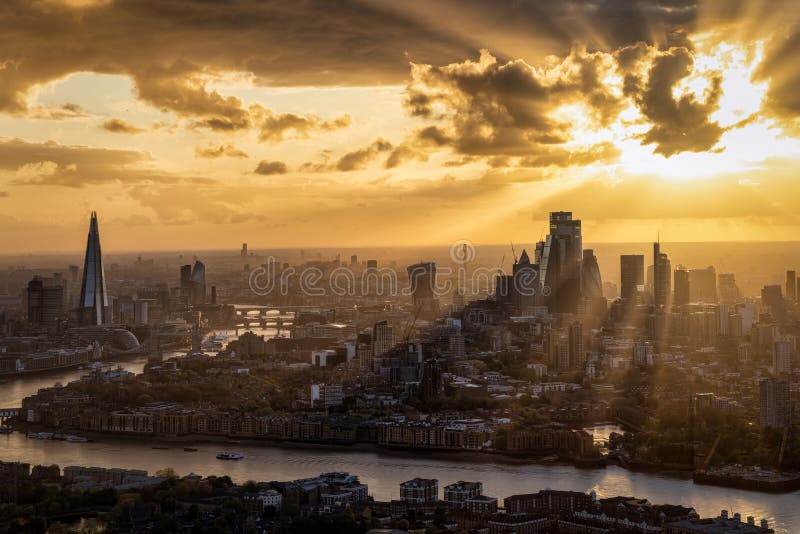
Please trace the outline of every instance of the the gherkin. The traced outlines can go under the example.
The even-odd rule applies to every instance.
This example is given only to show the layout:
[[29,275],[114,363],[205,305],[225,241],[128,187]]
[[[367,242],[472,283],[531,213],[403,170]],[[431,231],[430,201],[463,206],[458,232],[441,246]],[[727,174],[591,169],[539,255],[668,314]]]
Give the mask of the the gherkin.
[[81,322],[86,325],[100,325],[104,323],[108,299],[102,259],[97,214],[93,211],[91,215],[86,250],[80,298],[81,316]]

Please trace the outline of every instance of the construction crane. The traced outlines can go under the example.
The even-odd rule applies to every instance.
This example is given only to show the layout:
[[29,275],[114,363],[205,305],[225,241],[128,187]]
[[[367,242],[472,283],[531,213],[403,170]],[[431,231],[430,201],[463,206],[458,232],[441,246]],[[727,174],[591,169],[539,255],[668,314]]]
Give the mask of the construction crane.
[[513,257],[514,264],[516,265],[517,261],[517,256],[514,247],[513,242],[510,242],[511,246],[512,253]]

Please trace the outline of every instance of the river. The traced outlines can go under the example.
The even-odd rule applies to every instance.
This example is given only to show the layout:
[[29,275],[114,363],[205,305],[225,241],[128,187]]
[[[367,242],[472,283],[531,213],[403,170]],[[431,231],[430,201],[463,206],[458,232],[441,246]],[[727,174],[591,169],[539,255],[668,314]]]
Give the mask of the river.
[[[415,477],[437,478],[442,486],[458,480],[477,480],[483,482],[486,494],[502,498],[513,494],[533,492],[546,488],[581,491],[596,491],[599,497],[621,495],[645,498],[656,504],[665,503],[691,505],[703,516],[717,516],[721,509],[767,519],[777,532],[795,532],[800,522],[800,492],[779,495],[693,484],[691,480],[656,474],[631,472],[616,466],[600,469],[579,469],[569,466],[508,463],[488,456],[484,462],[468,461],[455,456],[417,452],[400,453],[364,449],[266,446],[251,444],[224,445],[203,443],[164,444],[170,449],[153,449],[149,443],[127,440],[111,439],[85,443],[33,440],[20,433],[0,436],[0,460],[42,464],[75,465],[145,469],[152,473],[171,466],[178,474],[229,475],[238,482],[249,480],[287,480],[315,476],[324,471],[346,471],[358,475],[370,488],[370,494],[380,500],[398,499],[400,482]],[[79,378],[86,371],[70,370],[16,379],[0,385],[0,407],[18,407],[22,398],[57,382],[65,383]],[[218,461],[215,454],[224,449],[242,453],[246,458],[237,462]],[[133,372],[140,372],[147,359],[143,357],[122,362],[118,365]],[[592,429],[596,439],[605,439],[616,426],[602,425]],[[198,452],[184,452],[183,446],[197,447]]]

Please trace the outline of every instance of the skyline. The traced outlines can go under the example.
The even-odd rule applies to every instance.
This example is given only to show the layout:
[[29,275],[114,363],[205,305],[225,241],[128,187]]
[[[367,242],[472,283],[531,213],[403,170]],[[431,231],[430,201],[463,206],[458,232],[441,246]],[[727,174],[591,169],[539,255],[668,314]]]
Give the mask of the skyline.
[[243,240],[259,248],[365,246],[434,246],[465,238],[477,243],[534,242],[546,231],[548,212],[566,208],[582,214],[585,233],[600,243],[650,242],[659,231],[664,242],[743,241],[792,241],[800,228],[795,170],[800,156],[800,112],[795,93],[798,7],[792,3],[695,1],[538,3],[442,3],[434,8],[411,2],[400,9],[381,1],[345,2],[317,17],[308,14],[321,6],[246,2],[225,5],[158,2],[48,0],[8,3],[0,17],[11,30],[0,43],[0,221],[1,252],[73,251],[87,213],[99,209],[111,251],[230,249]]

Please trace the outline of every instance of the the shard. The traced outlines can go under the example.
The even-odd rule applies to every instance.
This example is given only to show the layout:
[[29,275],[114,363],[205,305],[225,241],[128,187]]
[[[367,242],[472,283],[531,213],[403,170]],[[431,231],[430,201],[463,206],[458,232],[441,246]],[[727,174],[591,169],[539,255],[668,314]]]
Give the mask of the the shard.
[[102,259],[97,214],[93,211],[91,216],[87,242],[80,297],[81,321],[82,325],[102,325],[105,320],[108,299]]

